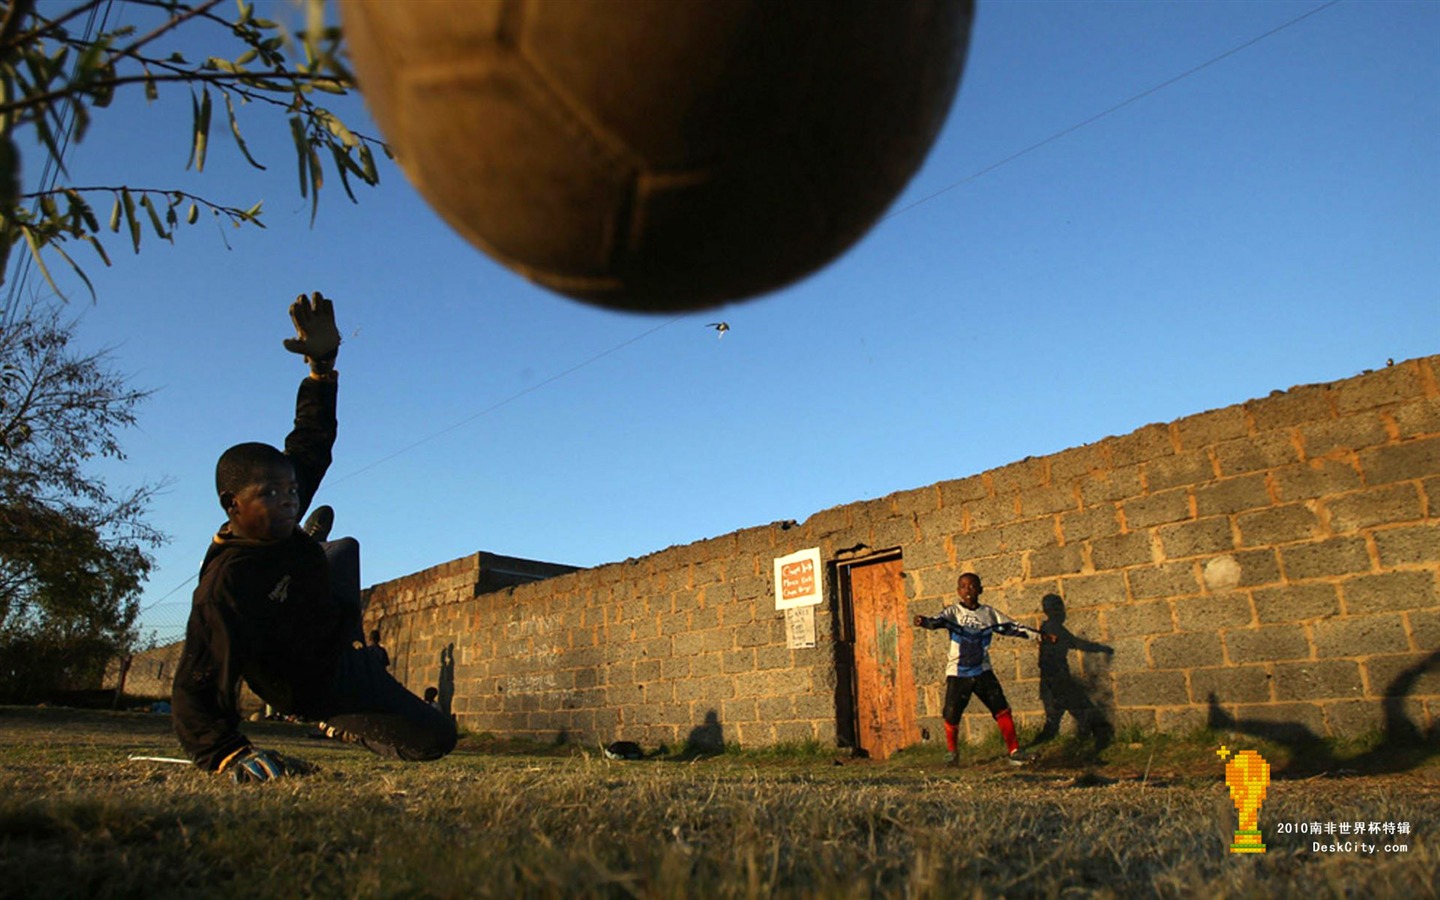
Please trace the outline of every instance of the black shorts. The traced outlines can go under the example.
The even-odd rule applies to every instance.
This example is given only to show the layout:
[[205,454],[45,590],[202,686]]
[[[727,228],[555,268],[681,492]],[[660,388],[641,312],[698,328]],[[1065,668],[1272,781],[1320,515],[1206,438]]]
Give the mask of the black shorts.
[[993,716],[1010,707],[1003,690],[993,671],[987,670],[977,676],[967,677],[952,675],[947,677],[945,702],[943,710],[944,721],[952,725],[958,724],[969,702],[972,693],[978,696]]

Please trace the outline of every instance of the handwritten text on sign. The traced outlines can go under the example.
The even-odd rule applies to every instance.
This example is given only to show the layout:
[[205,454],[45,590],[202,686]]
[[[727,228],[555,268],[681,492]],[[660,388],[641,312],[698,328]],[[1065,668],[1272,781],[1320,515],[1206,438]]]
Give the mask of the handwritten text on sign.
[[774,560],[776,610],[820,604],[822,598],[820,548],[810,548]]

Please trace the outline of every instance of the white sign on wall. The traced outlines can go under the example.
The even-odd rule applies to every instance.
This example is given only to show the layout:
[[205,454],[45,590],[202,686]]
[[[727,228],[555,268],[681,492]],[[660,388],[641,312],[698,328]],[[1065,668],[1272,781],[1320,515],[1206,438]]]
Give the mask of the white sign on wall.
[[817,605],[822,602],[822,584],[820,551],[818,547],[799,551],[774,560],[775,600],[777,611],[798,607]]
[[787,638],[787,648],[792,649],[807,649],[816,647],[815,606],[804,606],[785,609]]

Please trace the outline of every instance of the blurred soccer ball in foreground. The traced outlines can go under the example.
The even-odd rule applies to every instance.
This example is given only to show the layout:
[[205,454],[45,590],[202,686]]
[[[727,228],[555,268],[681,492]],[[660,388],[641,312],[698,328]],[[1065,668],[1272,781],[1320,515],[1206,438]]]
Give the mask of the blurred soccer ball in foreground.
[[769,291],[807,275],[836,257],[865,233],[919,167],[943,123],[959,82],[974,7],[967,0],[341,0],[343,21],[362,93],[407,174],[428,202],[461,234],[506,265],[548,288],[601,306],[655,311],[700,308]]

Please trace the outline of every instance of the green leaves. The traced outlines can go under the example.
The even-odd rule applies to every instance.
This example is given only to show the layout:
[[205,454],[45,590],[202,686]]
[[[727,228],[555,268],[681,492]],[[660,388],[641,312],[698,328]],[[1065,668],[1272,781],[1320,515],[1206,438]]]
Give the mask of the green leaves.
[[[347,198],[357,201],[352,182],[379,184],[375,148],[391,153],[379,139],[354,131],[315,98],[348,94],[355,81],[343,63],[342,34],[326,23],[324,0],[299,0],[303,17],[300,29],[256,16],[252,2],[239,0],[235,16],[226,24],[213,0],[182,4],[167,0],[146,4],[168,13],[170,20],[138,37],[134,26],[115,27],[88,38],[66,29],[94,0],[45,0],[42,18],[30,4],[18,4],[17,38],[0,55],[0,187],[11,185],[0,193],[0,263],[22,240],[37,261],[42,254],[58,254],[90,286],[62,245],[67,241],[85,242],[109,265],[93,203],[111,202],[108,226],[113,235],[126,231],[132,251],[139,252],[145,230],[173,244],[180,223],[195,225],[204,209],[231,226],[263,226],[260,203],[245,205],[218,202],[185,192],[122,183],[91,188],[73,187],[64,166],[64,150],[84,137],[93,111],[108,108],[120,91],[136,87],[150,103],[159,101],[167,86],[182,82],[190,88],[192,112],[185,169],[202,174],[213,161],[212,126],[216,92],[223,103],[228,130],[241,159],[256,170],[267,171],[243,135],[239,112],[249,107],[252,117],[291,130],[300,196],[309,201],[311,225],[317,221],[321,190],[332,165]],[[53,164],[61,177],[27,195],[19,195],[20,146]],[[194,42],[218,33],[204,25],[229,24],[219,37],[189,57],[164,45],[182,31]],[[27,158],[33,172],[45,167]],[[26,130],[33,136],[28,142],[18,138]]]
[[194,167],[197,172],[203,172],[208,145],[211,111],[211,98],[208,88],[202,91],[198,98],[192,90],[192,110],[193,116],[192,139],[192,153],[186,168]]

